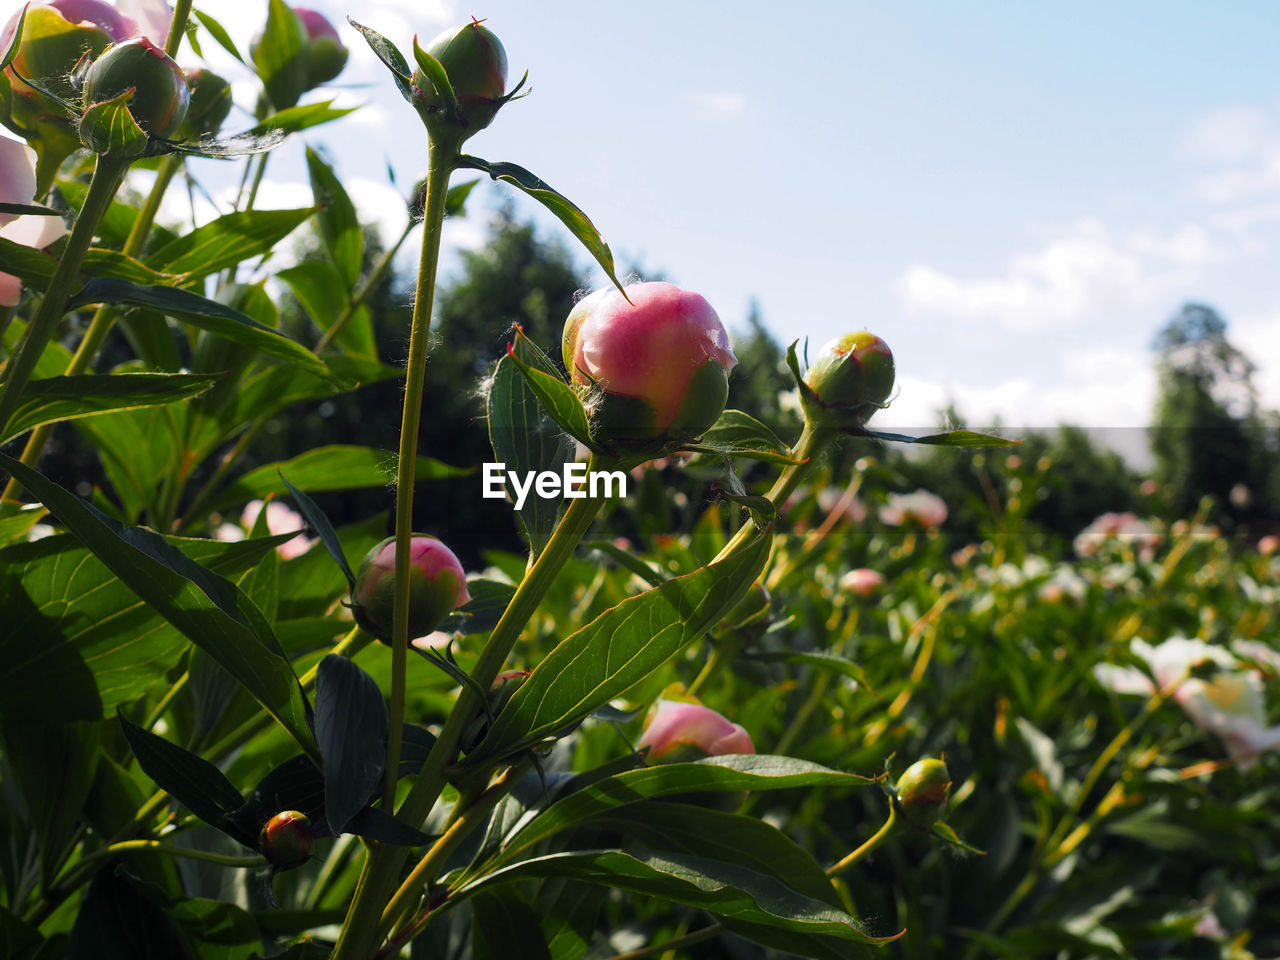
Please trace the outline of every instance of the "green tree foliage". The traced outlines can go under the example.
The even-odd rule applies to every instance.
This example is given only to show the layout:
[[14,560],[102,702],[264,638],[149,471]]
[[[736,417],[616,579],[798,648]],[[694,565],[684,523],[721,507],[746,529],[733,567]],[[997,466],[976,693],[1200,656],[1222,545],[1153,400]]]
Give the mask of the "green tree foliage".
[[[1189,302],[1176,313],[1154,339],[1159,383],[1151,445],[1157,461],[1156,475],[1165,489],[1170,515],[1183,517],[1193,512],[1202,496],[1214,497],[1221,520],[1242,521],[1257,518],[1266,507],[1264,493],[1268,488],[1274,465],[1252,383],[1254,364],[1226,338],[1226,321],[1209,306]],[[1249,492],[1247,497],[1231,497],[1236,487]]]

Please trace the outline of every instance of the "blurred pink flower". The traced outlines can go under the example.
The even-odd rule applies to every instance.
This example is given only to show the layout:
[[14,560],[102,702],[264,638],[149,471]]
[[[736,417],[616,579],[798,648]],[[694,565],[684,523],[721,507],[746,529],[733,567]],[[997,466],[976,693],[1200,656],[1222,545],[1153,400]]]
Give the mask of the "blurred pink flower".
[[[1254,765],[1260,752],[1280,746],[1280,726],[1267,727],[1261,674],[1254,670],[1240,670],[1240,661],[1227,650],[1198,640],[1173,637],[1154,647],[1139,639],[1132,642],[1131,652],[1148,662],[1156,682],[1139,670],[1102,663],[1095,667],[1095,675],[1104,686],[1120,694],[1153,695],[1158,688],[1169,693],[1197,726],[1221,739],[1229,756],[1245,770]],[[1221,670],[1208,679],[1189,676],[1192,669],[1204,663],[1215,663]]]
[[[828,487],[816,493],[816,500],[819,507],[824,513],[829,513],[837,508],[844,495],[844,491],[835,487]],[[866,506],[854,496],[846,505],[843,512],[844,516],[849,522],[857,524],[863,522],[866,517]]]
[[1268,535],[1263,537],[1257,542],[1257,551],[1264,556],[1268,556],[1276,552],[1280,547],[1280,536],[1272,535]]
[[1159,486],[1157,482],[1151,478],[1142,482],[1139,488],[1140,493],[1145,496],[1153,496],[1158,492]]
[[921,488],[910,494],[890,494],[886,505],[880,508],[879,515],[881,522],[893,526],[899,526],[912,519],[927,529],[937,528],[946,520],[948,513],[946,503],[939,497]]
[[651,713],[643,733],[637,745],[638,749],[649,748],[648,759],[655,762],[685,747],[691,747],[709,756],[729,754],[754,754],[755,750],[750,736],[742,726],[733,723],[717,712],[698,703],[659,699]]
[[840,581],[841,588],[856,595],[865,597],[871,594],[884,584],[885,580],[884,576],[876,570],[865,568],[858,568],[845,573]]
[[1113,538],[1135,549],[1144,560],[1151,560],[1163,538],[1152,522],[1139,518],[1131,512],[1119,513],[1113,512],[1100,515],[1076,536],[1073,545],[1078,556],[1087,557],[1096,554],[1107,540]]
[[[32,203],[35,190],[35,153],[22,142],[0,135],[0,202],[26,204]],[[0,237],[34,249],[44,249],[67,232],[65,221],[59,216],[0,214]],[[19,278],[6,273],[0,273],[0,306],[12,306],[18,303],[23,288]]]
[[[266,504],[266,524],[270,535],[277,535],[305,529],[305,522],[300,514],[281,502],[273,500]],[[276,547],[278,554],[285,560],[292,559],[308,551],[317,541],[311,538],[296,536]],[[263,507],[263,500],[253,500],[246,505],[241,517],[241,524],[247,532],[252,530]]]

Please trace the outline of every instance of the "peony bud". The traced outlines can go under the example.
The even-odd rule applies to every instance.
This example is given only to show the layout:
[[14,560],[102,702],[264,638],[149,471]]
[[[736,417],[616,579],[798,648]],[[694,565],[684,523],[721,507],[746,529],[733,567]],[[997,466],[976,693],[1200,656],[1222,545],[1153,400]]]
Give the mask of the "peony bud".
[[[459,117],[454,120],[443,118],[446,123],[460,123],[462,129],[452,130],[459,142],[489,125],[503,103],[508,69],[506,53],[499,39],[480,22],[473,20],[459,27],[449,29],[438,35],[426,51],[444,67],[458,104]],[[412,81],[415,104],[426,123],[433,127],[441,117],[447,102],[420,66],[413,75]]]
[[[429,535],[413,534],[410,544],[410,598],[408,616],[410,638],[421,637],[434,631],[450,612],[470,600],[464,571],[457,558],[442,541]],[[381,639],[389,640],[392,630],[395,584],[396,540],[391,536],[372,549],[361,564],[351,595],[357,621]]]
[[349,54],[337,31],[326,17],[313,9],[294,6],[293,11],[299,18],[307,35],[307,47],[305,53],[307,60],[307,88],[313,88],[336,78],[345,66]]
[[223,77],[203,68],[188,69],[185,75],[190,97],[187,114],[177,133],[177,139],[198,139],[216,134],[228,116],[232,106],[231,86]]
[[927,758],[912,764],[899,778],[895,789],[899,806],[910,821],[921,826],[928,826],[941,817],[945,810],[952,785],[947,767],[941,759]]
[[290,810],[276,814],[262,828],[259,839],[260,853],[278,870],[290,869],[301,865],[307,861],[314,839],[314,832],[309,819],[304,813]]
[[[92,63],[86,75],[83,92],[85,107],[110,100],[132,90],[132,94],[127,102],[129,111],[138,126],[152,137],[169,138],[177,131],[188,113],[190,96],[184,73],[163,50],[146,37],[138,37],[110,47]],[[95,134],[82,124],[81,138],[93,150]]]
[[893,357],[886,343],[875,335],[862,331],[843,335],[824,345],[804,380],[817,399],[806,404],[806,414],[813,422],[843,427],[860,427],[879,409],[883,407],[893,388],[895,374]]
[[648,748],[647,761],[664,763],[685,762],[723,754],[755,754],[755,749],[750,736],[742,726],[733,723],[716,711],[695,702],[659,699],[650,710],[643,733],[637,745],[638,749]]
[[858,568],[847,572],[841,577],[840,584],[841,588],[858,596],[865,597],[870,595],[880,588],[885,582],[884,576],[877,571],[867,568]]
[[616,290],[594,294],[577,305],[566,322],[562,351],[574,382],[591,388],[586,400],[593,438],[606,447],[649,453],[694,439],[706,431],[722,414],[728,391],[728,373],[736,364],[727,333],[716,313],[703,297],[663,282],[635,283],[626,288],[627,298]]

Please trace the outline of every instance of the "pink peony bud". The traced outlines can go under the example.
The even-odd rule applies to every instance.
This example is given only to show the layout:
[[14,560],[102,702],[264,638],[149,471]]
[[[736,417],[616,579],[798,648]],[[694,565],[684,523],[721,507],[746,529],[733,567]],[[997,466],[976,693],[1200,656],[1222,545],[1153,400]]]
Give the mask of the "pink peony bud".
[[307,861],[314,839],[314,832],[308,817],[299,811],[284,811],[273,816],[262,828],[259,840],[260,852],[278,870],[288,869],[299,866]]
[[698,703],[659,699],[650,711],[643,733],[637,745],[638,749],[648,748],[648,762],[679,762],[726,754],[755,754],[755,749],[750,736],[742,726],[733,723],[717,712]]
[[575,383],[592,388],[587,401],[593,438],[607,447],[620,446],[647,451],[690,440],[704,433],[722,413],[728,390],[728,375],[737,362],[729,343],[728,333],[705,298],[663,282],[635,283],[626,288],[628,300],[617,289],[595,294],[580,303],[567,319],[563,347],[566,365]]
[[945,502],[935,495],[924,490],[918,490],[908,495],[890,494],[887,504],[879,510],[880,522],[893,526],[899,526],[909,521],[913,521],[929,530],[942,525],[948,514]]
[[909,820],[918,825],[928,826],[941,817],[945,810],[952,785],[947,767],[942,760],[930,758],[913,763],[900,777],[895,788],[899,805]]
[[[127,103],[130,114],[141,129],[153,137],[167,138],[177,132],[187,114],[190,96],[184,73],[163,49],[144,36],[112,45],[92,63],[85,77],[83,95],[86,106],[107,101],[127,92],[133,91]],[[97,133],[81,124],[81,139],[92,149],[97,149]]]
[[[411,638],[423,636],[435,630],[450,612],[470,601],[464,570],[457,558],[441,540],[425,534],[413,534],[410,544],[410,577],[409,634]],[[396,540],[391,536],[372,549],[361,564],[351,596],[358,622],[381,639],[387,640],[392,633],[395,584]]]
[[877,571],[867,568],[859,568],[846,572],[841,579],[840,586],[845,590],[862,597],[869,596],[884,584],[885,580],[884,576]]
[[336,78],[341,72],[347,61],[349,54],[337,31],[324,15],[312,9],[301,7],[293,7],[306,32],[308,45],[306,51],[308,71],[307,86],[313,88]]
[[816,404],[806,399],[805,414],[814,423],[843,427],[860,427],[879,409],[885,405],[894,385],[895,373],[893,356],[886,343],[866,330],[842,335],[824,345],[805,376],[805,382],[816,396]]

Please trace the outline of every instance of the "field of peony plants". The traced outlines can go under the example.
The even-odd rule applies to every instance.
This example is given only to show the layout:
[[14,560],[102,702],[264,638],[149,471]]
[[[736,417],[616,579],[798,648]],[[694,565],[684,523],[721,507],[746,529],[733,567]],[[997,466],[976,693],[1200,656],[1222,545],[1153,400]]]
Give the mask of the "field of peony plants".
[[[349,54],[324,16],[273,0],[246,59],[210,13],[179,3],[54,0],[22,6],[0,32],[0,120],[16,138],[0,136],[0,443],[0,606],[0,953],[14,960],[496,958],[607,960],[648,957],[1274,957],[1280,955],[1277,602],[1280,543],[1227,539],[1201,514],[1170,523],[1119,512],[1099,516],[1065,548],[1028,519],[1055,468],[1049,456],[1025,462],[1007,439],[960,429],[918,437],[878,432],[869,422],[895,395],[891,347],[865,330],[786,355],[803,425],[790,437],[726,403],[740,361],[717,311],[700,295],[666,282],[620,282],[610,249],[583,210],[524,167],[462,152],[520,93],[497,35],[474,19],[421,46],[354,23],[423,124],[427,178],[406,202],[406,228],[421,219],[423,239],[403,366],[386,362],[385,327],[371,308],[397,247],[370,258],[351,198],[323,156],[307,151],[312,207],[260,211],[255,194],[276,145],[346,113],[310,94],[339,76]],[[550,210],[614,283],[582,297],[564,320],[560,350],[513,327],[482,376],[491,461],[452,463],[420,441],[431,340],[441,228],[474,185],[449,179],[467,169],[487,174]],[[244,449],[271,421],[319,399],[338,406],[379,382],[401,388],[399,448],[393,455],[335,437],[299,456],[250,467]],[[1001,464],[990,535],[962,542],[948,532],[949,504],[876,460],[886,444],[925,444],[972,466],[980,456]],[[193,154],[244,164],[235,208],[199,225],[167,226],[156,215]],[[415,520],[417,485],[451,484],[483,497],[489,474],[513,502],[509,530],[429,530]],[[252,127],[226,136],[232,87],[199,65],[201,44],[218,44],[255,69],[260,85]],[[319,238],[319,255],[276,270],[266,254],[307,223]],[[317,500],[385,489],[382,509],[335,524]],[[58,469],[67,435],[94,451],[97,486]],[[462,534],[482,564],[468,570],[448,543]],[[285,291],[302,305],[305,329],[285,327]],[[131,203],[137,170],[154,174]]]

